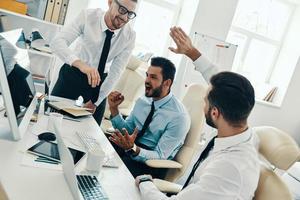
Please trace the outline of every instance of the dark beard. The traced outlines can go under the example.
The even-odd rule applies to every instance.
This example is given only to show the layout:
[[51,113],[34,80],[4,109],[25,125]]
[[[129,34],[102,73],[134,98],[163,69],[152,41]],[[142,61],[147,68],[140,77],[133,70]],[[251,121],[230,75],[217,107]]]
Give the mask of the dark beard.
[[212,108],[210,105],[208,112],[206,113],[205,114],[206,121],[207,125],[208,125],[214,128],[217,128],[212,119],[211,115],[210,115]]
[[157,98],[155,97],[160,97],[162,92],[162,87],[164,86],[160,85],[159,87],[153,89],[153,91],[151,95],[147,95],[146,93],[146,97],[152,97]]

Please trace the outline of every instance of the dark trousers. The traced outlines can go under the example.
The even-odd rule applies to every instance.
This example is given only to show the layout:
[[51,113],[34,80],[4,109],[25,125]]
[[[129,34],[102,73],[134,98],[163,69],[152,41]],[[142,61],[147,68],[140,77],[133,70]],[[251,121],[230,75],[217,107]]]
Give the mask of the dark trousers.
[[165,175],[166,175],[167,169],[157,168],[152,168],[141,162],[138,162],[132,159],[131,156],[122,149],[113,143],[111,142],[112,145],[132,175],[134,177],[136,177],[140,175],[149,174],[154,178],[164,179]]
[[[91,100],[94,104],[98,98],[101,85],[104,81],[107,75],[108,74],[104,74],[104,77],[101,77],[101,84],[93,89],[88,83],[88,79],[86,75],[81,72],[78,68],[72,67],[68,64],[64,64],[60,70],[58,79],[52,91],[51,95],[57,96],[74,100],[78,99],[79,95],[83,97],[85,103]],[[93,116],[99,125],[100,126],[104,114],[106,103],[106,97],[97,108]]]

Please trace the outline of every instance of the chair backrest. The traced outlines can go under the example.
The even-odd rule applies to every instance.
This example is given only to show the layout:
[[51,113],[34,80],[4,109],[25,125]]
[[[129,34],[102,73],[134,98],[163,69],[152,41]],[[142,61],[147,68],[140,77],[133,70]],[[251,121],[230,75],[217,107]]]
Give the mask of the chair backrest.
[[298,146],[294,139],[287,133],[283,131],[273,127],[267,126],[262,126],[260,127],[254,127],[253,129],[258,136],[260,141],[259,146],[259,152],[266,160],[270,162],[270,164],[282,170],[288,170],[294,163],[300,159],[300,151]]
[[293,200],[293,198],[287,186],[286,185],[282,180],[273,170],[268,167],[261,165],[259,182],[253,199],[256,200]]
[[119,81],[118,82],[115,87],[114,90],[121,92],[124,96],[124,101],[119,107],[121,113],[127,116],[128,116],[134,105],[136,100],[143,94],[144,88],[144,84],[145,78],[142,74],[137,71],[138,68],[147,67],[147,63],[140,60],[133,56],[132,55],[127,66]]
[[5,191],[3,185],[2,187],[1,179],[0,181],[0,200],[8,200],[8,197]]
[[[144,88],[144,82],[145,78],[141,73],[136,70],[141,67],[147,67],[147,63],[142,61],[137,58],[133,56],[131,56],[125,70],[121,76],[118,82],[113,90],[115,90],[121,92],[124,96],[124,100],[122,103],[119,107],[120,113],[123,115],[128,116],[130,113],[134,105],[136,100],[143,94]],[[109,119],[110,113],[110,112],[107,104],[106,109],[104,115],[105,118]],[[110,128],[105,126],[106,127],[102,127],[103,129]]]
[[174,160],[182,164],[182,168],[178,169],[169,169],[165,178],[165,180],[173,182],[175,181],[183,175],[191,161],[196,151],[199,144],[205,119],[204,110],[204,98],[206,93],[206,89],[203,85],[196,84],[189,86],[189,87],[182,101],[188,112],[190,116],[191,122],[190,130],[188,132],[183,145],[177,154]]
[[300,153],[299,148],[297,144],[293,139],[293,138],[286,133],[276,128],[266,126],[262,127],[256,127],[252,129],[257,133],[260,140],[259,147],[259,153],[263,156],[264,160],[268,162],[261,165],[260,176],[258,186],[255,195],[254,200],[292,200],[293,198],[288,188],[279,176],[274,172],[273,167],[278,168],[283,170],[287,170],[291,166],[300,159]]

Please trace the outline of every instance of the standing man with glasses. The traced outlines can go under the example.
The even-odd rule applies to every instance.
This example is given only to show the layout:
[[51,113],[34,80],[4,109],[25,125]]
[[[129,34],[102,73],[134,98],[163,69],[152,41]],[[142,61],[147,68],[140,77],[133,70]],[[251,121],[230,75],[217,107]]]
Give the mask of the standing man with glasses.
[[[108,0],[109,9],[105,12],[99,8],[95,9],[89,9],[82,11],[76,19],[71,23],[63,27],[61,31],[56,36],[51,45],[53,52],[65,63],[60,70],[58,79],[52,91],[52,95],[72,99],[76,99],[80,96],[84,97],[85,106],[93,110],[93,116],[100,126],[104,112],[106,103],[106,98],[120,77],[128,62],[135,43],[136,34],[132,29],[128,22],[136,17],[135,11],[138,0]],[[76,39],[76,47],[71,49],[70,46]]]

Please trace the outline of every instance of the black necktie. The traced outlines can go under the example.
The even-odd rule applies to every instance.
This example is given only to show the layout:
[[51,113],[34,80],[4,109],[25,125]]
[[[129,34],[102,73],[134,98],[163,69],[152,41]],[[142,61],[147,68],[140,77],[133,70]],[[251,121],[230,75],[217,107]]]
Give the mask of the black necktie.
[[184,189],[189,183],[192,177],[194,176],[195,172],[197,169],[199,165],[202,161],[206,159],[211,149],[213,148],[215,139],[218,136],[215,136],[215,137],[211,139],[211,140],[207,145],[205,149],[203,151],[199,157],[197,161],[194,165],[192,170],[185,183],[182,189]]
[[98,71],[101,78],[102,80],[103,78],[103,76],[105,67],[109,52],[111,44],[111,40],[114,33],[109,30],[104,31],[106,32],[106,36],[102,51],[102,52],[99,63],[98,67]]
[[150,113],[148,115],[145,121],[141,131],[138,133],[137,139],[143,136],[146,130],[149,126],[150,122],[151,123],[153,115],[154,115],[155,108],[154,103],[154,101],[152,101]]

